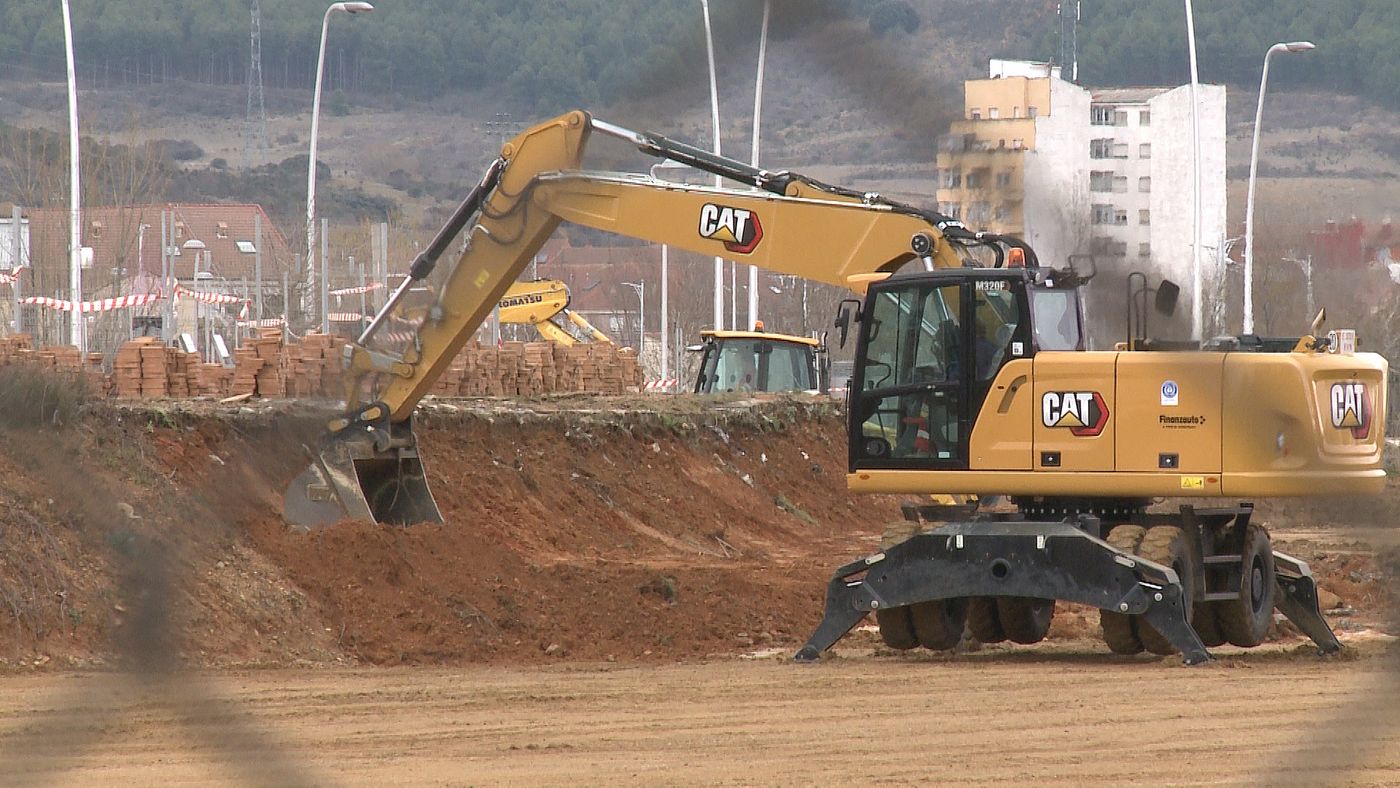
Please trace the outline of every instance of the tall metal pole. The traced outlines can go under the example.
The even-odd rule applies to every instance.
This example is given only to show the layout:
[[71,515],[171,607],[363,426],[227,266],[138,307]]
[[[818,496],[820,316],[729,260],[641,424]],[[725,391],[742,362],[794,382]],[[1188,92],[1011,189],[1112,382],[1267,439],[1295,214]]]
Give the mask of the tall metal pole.
[[329,334],[328,302],[329,298],[328,277],[329,273],[328,260],[328,219],[322,217],[321,222],[322,235],[321,240],[321,265],[320,288],[320,329],[322,334]]
[[1245,243],[1243,334],[1254,334],[1254,301],[1253,297],[1254,257],[1253,231],[1256,181],[1262,114],[1271,57],[1278,52],[1306,52],[1316,47],[1310,41],[1276,43],[1268,49],[1264,58],[1253,134],[1247,195]]
[[12,304],[13,308],[12,331],[17,334],[22,332],[21,297],[20,291],[21,285],[21,270],[22,262],[21,257],[23,248],[22,237],[22,209],[17,205],[12,205],[12,224],[13,230],[11,256],[11,273],[14,278],[12,285]]
[[669,356],[671,349],[671,345],[668,328],[668,246],[664,243],[661,247],[661,291],[660,295],[661,303],[660,329],[661,349],[661,369],[660,376],[663,381],[669,379]]
[[255,320],[260,322],[263,318],[263,284],[262,261],[262,235],[261,210],[254,213],[255,279]]
[[[759,47],[753,120],[751,164],[757,168],[759,159],[760,129],[763,83],[770,12],[771,0],[765,0]],[[758,318],[758,268],[750,264],[748,286],[748,328],[753,329]]]
[[[714,139],[714,152],[717,156],[722,155],[721,150],[720,128],[714,46],[712,33],[708,0],[701,0],[706,35],[709,69],[712,124]],[[714,288],[713,317],[714,329],[724,329],[724,262],[722,257],[716,256],[714,260]],[[722,177],[715,174],[715,187],[722,187]]]
[[[80,147],[76,79],[70,7],[68,0],[62,0],[62,9],[66,50],[69,109],[70,177],[70,300],[76,305],[82,301],[82,266],[80,164]],[[70,313],[70,341],[81,350],[85,350],[85,339],[83,335],[83,314],[75,307]]]
[[329,19],[333,13],[341,11],[353,14],[372,11],[374,6],[367,2],[338,2],[330,5],[324,14],[319,49],[313,100],[309,152],[307,202],[307,231],[306,287],[302,295],[303,316],[310,317],[315,300],[315,193],[319,113]]
[[1189,95],[1191,106],[1193,176],[1192,201],[1193,208],[1192,253],[1193,290],[1192,339],[1201,340],[1203,331],[1203,293],[1200,251],[1201,235],[1201,174],[1199,108],[1197,95],[1198,79],[1197,55],[1192,0],[1185,0],[1190,68],[1190,86]]

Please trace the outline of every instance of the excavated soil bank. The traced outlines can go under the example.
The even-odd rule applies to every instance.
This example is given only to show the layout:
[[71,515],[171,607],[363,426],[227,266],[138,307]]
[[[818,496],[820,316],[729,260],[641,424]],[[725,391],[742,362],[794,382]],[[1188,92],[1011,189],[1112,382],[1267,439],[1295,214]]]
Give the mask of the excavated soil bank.
[[[0,429],[0,632],[0,666],[328,664],[342,662],[433,664],[583,660],[685,660],[799,646],[821,615],[825,583],[836,566],[872,548],[887,521],[898,518],[898,499],[851,496],[844,490],[845,425],[833,404],[802,399],[734,400],[634,396],[428,402],[418,423],[425,463],[446,524],[396,528],[349,522],[308,534],[290,532],[279,518],[282,490],[307,462],[303,445],[313,443],[330,408],[288,403],[222,406],[207,402],[89,406],[69,426]],[[1314,566],[1342,600],[1342,628],[1380,627],[1388,608],[1391,567],[1338,520],[1274,523],[1275,535]],[[1097,616],[1068,608],[1057,617],[1052,640],[1096,638]],[[864,630],[847,641],[853,647],[874,646],[874,634]]]

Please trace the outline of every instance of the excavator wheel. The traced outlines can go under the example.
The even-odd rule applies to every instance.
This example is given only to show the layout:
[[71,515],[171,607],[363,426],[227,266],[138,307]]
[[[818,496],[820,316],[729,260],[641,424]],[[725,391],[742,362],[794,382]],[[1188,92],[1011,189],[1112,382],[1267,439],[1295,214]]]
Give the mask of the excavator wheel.
[[909,607],[914,633],[920,646],[932,650],[949,650],[955,648],[961,640],[967,616],[967,600],[963,598],[919,602]]
[[[875,616],[881,638],[887,647],[898,650],[910,650],[916,648],[921,644],[915,630],[910,606],[878,609]],[[883,550],[911,538],[920,532],[919,523],[906,520],[902,520],[887,524],[880,543],[880,549]]]
[[1033,644],[1044,640],[1050,628],[1055,608],[1055,600],[1049,599],[1018,597],[996,597],[997,617],[1001,628],[1008,640],[1020,644]]
[[897,650],[910,650],[919,646],[920,642],[915,634],[909,606],[876,610],[876,620],[881,638],[887,647]]
[[[1117,654],[1129,655],[1140,653],[1144,647],[1139,637],[1135,617],[1125,614],[1100,610],[1100,619],[1103,638],[1111,651]],[[1135,554],[1138,546],[1143,540],[1146,530],[1141,526],[1130,524],[1120,524],[1111,529],[1105,541],[1114,547],[1126,553]]]
[[1198,601],[1194,607],[1191,623],[1202,643],[1210,649],[1225,644],[1227,640],[1219,624],[1217,609],[1218,603]]
[[1239,599],[1216,602],[1215,614],[1221,632],[1231,644],[1243,647],[1257,646],[1264,640],[1273,617],[1274,601],[1276,582],[1274,561],[1269,533],[1263,527],[1251,524],[1246,529],[1239,550],[1242,566],[1242,575]]
[[[1186,607],[1186,620],[1191,621],[1197,590],[1197,579],[1199,568],[1193,558],[1191,549],[1182,530],[1175,526],[1161,525],[1147,530],[1136,551],[1139,556],[1175,570],[1183,590],[1183,601]],[[1144,620],[1139,619],[1136,623],[1138,637],[1145,649],[1155,654],[1168,655],[1178,653],[1178,649]]]
[[971,635],[981,643],[986,644],[998,643],[1004,641],[1007,637],[1000,623],[997,598],[993,597],[974,597],[969,600],[967,616],[967,628]]

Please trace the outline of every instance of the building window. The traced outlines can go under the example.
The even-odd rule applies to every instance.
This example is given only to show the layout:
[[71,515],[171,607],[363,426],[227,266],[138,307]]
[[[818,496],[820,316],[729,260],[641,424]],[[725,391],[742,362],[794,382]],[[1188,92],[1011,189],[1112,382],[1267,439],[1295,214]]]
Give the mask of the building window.
[[969,118],[972,120],[980,120],[982,116],[979,108],[973,108],[969,110]]
[[1143,226],[1150,225],[1150,210],[1142,209],[1139,212],[1139,224]]
[[996,174],[996,186],[1002,188],[1010,187],[1012,180],[1012,173],[1008,171],[1003,171]]
[[1090,155],[1091,159],[1104,159],[1112,157],[1113,142],[1112,138],[1098,138],[1091,140],[1090,151]]
[[1139,114],[1139,126],[1151,126],[1151,115],[1150,110],[1143,109]]
[[1099,236],[1091,239],[1090,246],[1091,253],[1098,256],[1103,256],[1126,257],[1127,242],[1116,241],[1112,238]]
[[1114,219],[1114,224],[1117,226],[1126,226],[1128,223],[1128,217],[1126,209],[1115,210]]
[[1123,193],[1127,193],[1127,176],[1115,176],[1113,180],[1113,192],[1122,194]]
[[955,202],[943,202],[939,204],[939,213],[953,220],[960,220],[961,216],[961,207],[959,203]]
[[967,220],[975,224],[981,224],[986,222],[990,215],[990,208],[987,202],[978,201],[970,204],[968,212]]
[[962,175],[960,170],[952,169],[940,171],[940,187],[950,189],[960,187],[962,182]]
[[1091,125],[1104,126],[1126,126],[1128,122],[1127,117],[1127,112],[1123,110],[1118,110],[1111,106],[1101,105],[1092,105],[1091,110]]
[[217,223],[216,228],[216,237],[222,239],[228,238],[229,227],[227,223],[222,221]]
[[1144,242],[1139,244],[1138,249],[1138,256],[1141,258],[1145,258],[1150,257],[1150,243]]
[[1018,106],[1012,106],[1013,113],[1012,118],[1021,118],[1021,108]]
[[102,221],[92,221],[90,225],[90,230],[89,234],[91,238],[97,239],[102,237],[104,226]]
[[995,107],[989,107],[987,111],[987,115],[988,119],[999,119],[999,108]]
[[177,221],[175,224],[175,238],[178,239],[183,238],[185,233],[185,223]]
[[1151,178],[1146,176],[1139,178],[1139,192],[1144,193],[1150,193],[1151,189]]
[[1090,190],[1096,192],[1111,192],[1113,189],[1114,172],[1110,171],[1091,171],[1090,176]]
[[998,205],[995,212],[995,217],[997,222],[1007,222],[1010,218],[1010,210],[1008,206],[1004,205]]
[[1141,143],[1139,146],[1139,158],[1144,159],[1151,158],[1151,143]]
[[1092,206],[1093,224],[1099,225],[1112,224],[1114,215],[1114,207],[1110,204],[1096,204]]
[[1024,147],[1024,140],[1020,138],[1016,138],[1012,140],[1012,150],[1022,150]]
[[1027,106],[1027,117],[1033,119],[1038,117],[1038,108],[1035,106]]
[[257,250],[253,242],[245,240],[239,240],[234,243],[241,254],[255,254]]
[[966,187],[969,189],[975,189],[982,188],[985,184],[985,180],[982,170],[975,170],[968,173],[966,177]]

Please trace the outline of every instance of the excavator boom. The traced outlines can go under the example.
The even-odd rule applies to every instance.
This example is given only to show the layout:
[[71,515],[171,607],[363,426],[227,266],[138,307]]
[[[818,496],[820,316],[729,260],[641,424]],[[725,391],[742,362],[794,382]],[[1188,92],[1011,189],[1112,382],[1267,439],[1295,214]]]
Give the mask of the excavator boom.
[[[656,135],[629,131],[574,111],[531,128],[504,145],[487,172],[424,251],[412,263],[409,274],[358,339],[346,347],[346,413],[334,420],[310,467],[288,488],[284,513],[290,524],[308,529],[348,518],[400,523],[441,519],[427,486],[411,425],[412,411],[561,222],[565,221],[705,254],[719,254],[772,270],[839,286],[860,286],[862,275],[892,271],[921,258],[926,268],[962,266],[975,249],[990,250],[999,263],[1011,247],[1034,256],[1018,239],[970,231],[952,219],[867,193],[850,192],[791,172],[769,172]],[[680,185],[637,175],[579,171],[590,134],[595,131],[630,142],[644,153],[685,163],[744,184],[742,189]],[[455,265],[440,278],[432,308],[405,310],[407,291],[433,274],[441,257],[464,230],[463,251]]]

